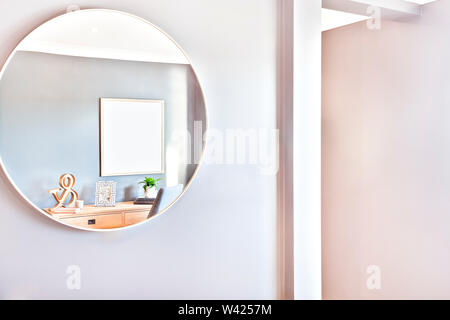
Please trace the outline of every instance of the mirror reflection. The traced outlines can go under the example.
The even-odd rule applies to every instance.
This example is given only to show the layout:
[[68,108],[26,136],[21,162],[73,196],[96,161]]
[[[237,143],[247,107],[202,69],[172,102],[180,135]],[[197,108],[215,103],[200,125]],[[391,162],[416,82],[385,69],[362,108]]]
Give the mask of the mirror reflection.
[[0,85],[0,153],[3,168],[13,184],[27,201],[51,218],[68,225],[89,230],[110,230],[138,224],[163,212],[181,196],[195,175],[204,149],[202,137],[206,129],[206,109],[202,91],[194,71],[185,54],[170,37],[153,25],[135,16],[111,10],[82,10],[60,16],[40,26],[19,44],[2,70]]

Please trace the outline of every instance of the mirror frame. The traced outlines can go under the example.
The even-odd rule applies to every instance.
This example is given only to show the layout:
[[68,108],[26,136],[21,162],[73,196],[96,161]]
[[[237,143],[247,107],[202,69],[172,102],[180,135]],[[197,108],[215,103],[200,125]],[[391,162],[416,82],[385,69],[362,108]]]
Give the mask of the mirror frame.
[[204,160],[207,142],[209,123],[208,109],[205,95],[197,74],[188,55],[174,39],[159,27],[147,20],[138,16],[125,12],[117,10],[97,8],[98,9],[82,9],[61,14],[46,20],[30,31],[20,40],[9,54],[5,62],[1,67],[0,72],[0,81],[2,80],[4,73],[15,54],[18,50],[17,49],[20,45],[32,32],[48,22],[63,18],[68,15],[75,14],[80,14],[80,12],[95,11],[112,12],[122,14],[134,19],[137,19],[145,23],[150,27],[155,28],[169,39],[180,51],[186,58],[190,65],[199,85],[202,98],[204,102],[205,116],[205,133],[202,139],[202,153],[198,163],[191,177],[181,193],[164,209],[144,221],[132,225],[111,229],[93,229],[72,225],[64,222],[48,214],[42,209],[38,207],[30,200],[26,196],[15,183],[9,174],[5,166],[0,153],[0,167],[9,182],[20,196],[33,208],[48,218],[58,223],[71,228],[85,231],[98,232],[115,232],[130,229],[147,223],[168,211],[184,194],[189,188],[196,176]]

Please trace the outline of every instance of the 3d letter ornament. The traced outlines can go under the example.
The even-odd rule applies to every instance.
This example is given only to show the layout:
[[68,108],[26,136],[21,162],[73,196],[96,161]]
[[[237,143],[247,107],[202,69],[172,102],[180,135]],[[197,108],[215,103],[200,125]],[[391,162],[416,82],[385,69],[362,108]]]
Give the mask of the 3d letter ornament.
[[[73,190],[75,183],[75,179],[74,175],[70,174],[65,174],[60,177],[59,183],[61,188],[58,188],[47,191],[52,194],[55,199],[57,204],[49,210],[53,211],[56,209],[61,208],[64,206],[68,207],[72,207],[75,201],[79,199],[77,192]],[[71,197],[69,202],[66,206],[65,203],[68,199],[70,195]],[[61,195],[58,193],[61,192]]]

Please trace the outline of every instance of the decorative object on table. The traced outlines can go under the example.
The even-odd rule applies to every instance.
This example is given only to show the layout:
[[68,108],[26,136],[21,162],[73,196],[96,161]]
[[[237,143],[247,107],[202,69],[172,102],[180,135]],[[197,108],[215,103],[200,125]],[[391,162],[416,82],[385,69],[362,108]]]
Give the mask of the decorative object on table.
[[155,199],[156,198],[137,198],[134,202],[135,205],[152,205],[154,203]]
[[170,204],[174,202],[180,195],[183,191],[184,187],[181,183],[179,185],[163,188],[160,189],[149,213],[148,218],[149,218],[170,206]]
[[96,183],[96,187],[95,206],[98,207],[113,207],[115,206],[116,198],[116,187],[117,183],[112,181],[99,181]]
[[[74,202],[78,200],[78,196],[77,192],[73,189],[76,180],[73,174],[63,174],[60,178],[59,183],[61,188],[57,188],[47,191],[53,196],[57,203],[55,206],[49,209],[52,212],[67,212],[73,209]],[[70,200],[66,205],[66,202],[69,198],[70,195]],[[71,211],[76,211],[75,209]]]
[[82,200],[79,200],[75,201],[75,207],[81,209],[83,209],[84,205],[84,201]]
[[150,211],[147,218],[151,218],[153,216],[158,213],[161,201],[164,191],[164,190],[162,187],[158,192],[154,202]]
[[[155,174],[164,174],[164,100],[124,99],[100,98],[100,174],[102,177],[109,176],[113,176]],[[126,150],[126,152],[118,152],[118,150]]]
[[143,186],[145,194],[145,198],[156,198],[157,192],[157,183],[162,179],[154,179],[151,177],[144,177],[146,178],[142,181],[138,183],[140,184],[143,184]]

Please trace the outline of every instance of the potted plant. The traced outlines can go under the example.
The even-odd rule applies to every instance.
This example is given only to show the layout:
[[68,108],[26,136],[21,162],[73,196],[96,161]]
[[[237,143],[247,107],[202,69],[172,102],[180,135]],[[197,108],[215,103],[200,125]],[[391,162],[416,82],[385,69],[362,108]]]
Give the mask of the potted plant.
[[145,198],[156,198],[157,190],[157,182],[161,180],[162,179],[154,179],[150,177],[144,177],[146,178],[143,181],[139,182],[139,184],[143,184],[143,186],[145,193]]

